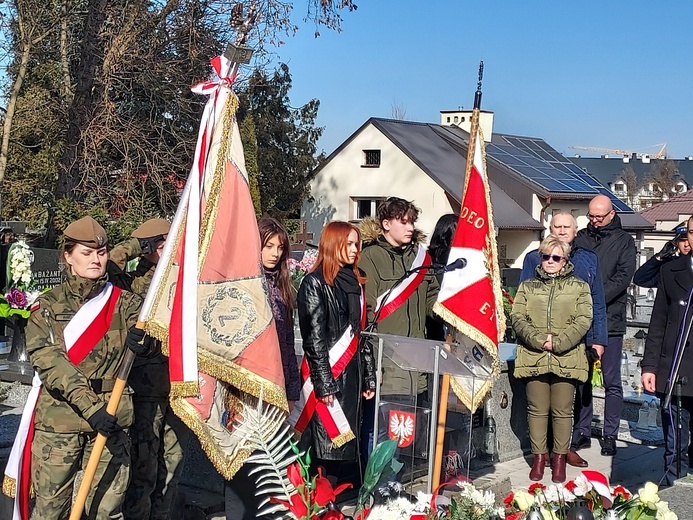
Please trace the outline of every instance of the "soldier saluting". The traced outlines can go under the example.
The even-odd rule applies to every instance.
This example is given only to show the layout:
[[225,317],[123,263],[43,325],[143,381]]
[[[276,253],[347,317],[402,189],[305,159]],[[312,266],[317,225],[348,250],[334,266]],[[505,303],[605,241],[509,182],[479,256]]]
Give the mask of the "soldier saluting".
[[106,408],[125,349],[129,348],[141,356],[149,353],[149,342],[143,342],[143,332],[134,327],[142,300],[138,295],[124,292],[109,282],[106,272],[108,240],[104,229],[91,217],[84,217],[65,228],[62,254],[65,264],[65,281],[39,297],[39,308],[30,315],[26,331],[28,355],[40,381],[36,381],[28,400],[6,473],[4,491],[12,488],[11,476],[15,477],[15,519],[19,510],[28,510],[29,478],[37,499],[32,518],[39,520],[67,518],[70,510],[75,475],[87,463],[97,432],[107,436],[107,441],[85,507],[87,518],[122,518],[122,500],[128,483],[130,466],[128,428],[133,421],[131,395],[123,395],[116,416],[109,414]]
[[[170,382],[167,358],[157,348],[153,357],[137,357],[127,380],[133,390],[134,421],[129,433],[132,443],[131,458],[131,480],[127,490],[123,510],[126,518],[145,520],[168,519],[177,491],[177,487],[183,467],[184,450],[189,430],[169,407]],[[116,285],[140,295],[144,298],[148,290],[170,229],[170,223],[164,219],[157,218],[145,221],[132,233],[131,238],[115,246],[109,253],[109,272]],[[124,272],[131,261],[137,259],[137,264],[133,271]]]

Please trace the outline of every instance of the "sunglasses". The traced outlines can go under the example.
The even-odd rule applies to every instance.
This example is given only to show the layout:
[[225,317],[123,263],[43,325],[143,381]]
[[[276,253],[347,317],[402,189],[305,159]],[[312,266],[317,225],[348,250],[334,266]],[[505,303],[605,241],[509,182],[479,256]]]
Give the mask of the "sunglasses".
[[557,255],[543,254],[539,255],[541,256],[542,261],[549,261],[550,259],[554,261],[555,262],[559,262],[564,259],[564,257]]

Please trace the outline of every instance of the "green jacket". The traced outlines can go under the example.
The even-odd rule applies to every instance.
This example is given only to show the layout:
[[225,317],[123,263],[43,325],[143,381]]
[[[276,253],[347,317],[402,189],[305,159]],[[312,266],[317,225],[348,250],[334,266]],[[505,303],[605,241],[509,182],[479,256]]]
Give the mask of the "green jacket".
[[[134,392],[135,401],[167,401],[170,393],[170,382],[168,358],[162,354],[158,345],[156,354],[149,357],[137,356],[134,362],[127,382]],[[109,253],[109,260],[117,265],[119,269],[126,271],[133,260],[139,260],[135,271],[125,273],[130,277],[130,290],[144,299],[152,281],[156,265],[145,261],[141,256],[141,247],[138,239],[132,238],[115,245]],[[144,265],[144,269],[140,268]]]
[[[378,296],[385,294],[410,268],[417,254],[418,243],[414,242],[401,248],[397,248],[388,243],[381,234],[377,239],[366,245],[362,251],[359,266],[367,276],[366,295],[369,324],[374,318],[374,312]],[[426,315],[430,313],[439,291],[439,284],[433,273],[429,271],[414,293],[394,312],[377,324],[377,332],[424,339],[426,319]],[[383,361],[383,383],[381,391],[384,395],[421,393],[426,390],[426,378],[422,373],[417,376],[416,389],[412,385],[410,374],[396,367],[392,361],[386,358]]]
[[[587,380],[589,367],[583,340],[590,326],[592,319],[592,303],[589,285],[573,275],[573,264],[569,262],[557,276],[551,278],[538,265],[535,277],[521,283],[515,298],[511,314],[511,321],[519,340],[514,375],[519,378],[536,376],[541,374],[550,373],[583,382]],[[542,347],[549,333],[553,334],[553,351],[545,351]]]
[[[63,334],[65,327],[85,301],[99,293],[106,282],[106,276],[95,281],[85,279],[66,273],[66,281],[42,295],[39,299],[40,308],[31,314],[26,328],[27,350],[31,363],[38,373],[43,385],[36,407],[36,428],[48,432],[72,433],[93,431],[86,421],[108,401],[113,383],[126,348],[124,342],[129,328],[135,324],[142,301],[139,296],[124,291],[120,294],[109,330],[80,364],[76,366],[67,358]],[[120,427],[130,427],[133,418],[131,396],[127,394],[122,397],[116,416]],[[50,329],[54,334],[55,342],[50,341]]]

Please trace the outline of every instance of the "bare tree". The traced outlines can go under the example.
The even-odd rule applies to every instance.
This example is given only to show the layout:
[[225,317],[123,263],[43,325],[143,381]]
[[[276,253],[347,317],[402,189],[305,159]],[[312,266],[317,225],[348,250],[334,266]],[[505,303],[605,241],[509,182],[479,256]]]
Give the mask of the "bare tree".
[[638,210],[639,203],[638,196],[642,186],[631,165],[625,167],[619,175],[617,175],[617,179],[620,178],[625,183],[625,202],[634,209]]
[[396,100],[394,100],[391,105],[391,118],[397,120],[406,120],[406,109],[404,106],[404,104]]
[[[229,21],[233,10],[239,11],[238,3],[221,0],[63,0],[41,4],[38,0],[9,0],[10,4],[0,4],[7,13],[8,23],[0,27],[0,41],[8,46],[6,78],[10,80],[0,156],[0,182],[7,171],[7,181],[2,187],[3,200],[11,216],[36,222],[42,212],[49,231],[55,224],[78,211],[97,210],[113,219],[139,210],[139,217],[172,212],[177,202],[178,190],[186,177],[195,144],[200,114],[205,100],[190,92],[189,86],[210,76],[208,61],[235,37]],[[268,43],[280,45],[283,34],[291,36],[298,28],[290,21],[294,3],[282,0],[244,0],[241,11],[247,12],[251,3],[259,11],[258,22],[249,45],[257,50],[259,64],[268,64]],[[357,9],[352,0],[306,0],[305,19],[334,30],[341,30],[341,12]],[[23,110],[19,123],[14,116],[18,106]]]
[[677,176],[677,164],[672,159],[656,159],[652,164],[651,170],[647,178],[648,182],[653,185],[654,196],[655,200],[661,201],[666,200],[676,192]]
[[27,72],[27,68],[33,47],[53,32],[53,27],[49,24],[52,19],[52,9],[50,3],[34,0],[16,0],[12,2],[8,2],[1,14],[3,21],[8,24],[3,29],[14,32],[14,38],[6,37],[2,39],[7,43],[13,38],[16,42],[16,71],[9,93],[3,124],[2,138],[0,146],[0,186],[4,179],[7,166],[10,136],[18,99]]

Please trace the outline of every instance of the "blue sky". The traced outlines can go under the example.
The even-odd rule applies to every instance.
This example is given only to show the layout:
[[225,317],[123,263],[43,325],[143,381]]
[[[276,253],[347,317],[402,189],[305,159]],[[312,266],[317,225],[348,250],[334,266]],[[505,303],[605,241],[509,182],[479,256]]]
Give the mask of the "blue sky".
[[[494,131],[541,137],[564,154],[587,153],[569,149],[570,145],[655,151],[655,144],[666,142],[670,156],[677,158],[693,154],[693,68],[693,40],[691,33],[693,2],[687,0],[669,1],[558,1],[356,0],[359,7],[354,13],[345,13],[342,33],[321,29],[321,36],[314,39],[314,25],[300,23],[299,33],[278,50],[280,60],[289,64],[294,84],[289,96],[296,107],[315,97],[321,101],[318,124],[326,128],[319,145],[328,155],[371,116],[391,117],[393,103],[405,108],[407,120],[439,122],[439,111],[472,107],[479,60],[485,60],[482,109],[495,112]],[[301,0],[295,1],[295,14],[298,19],[305,13]]]

